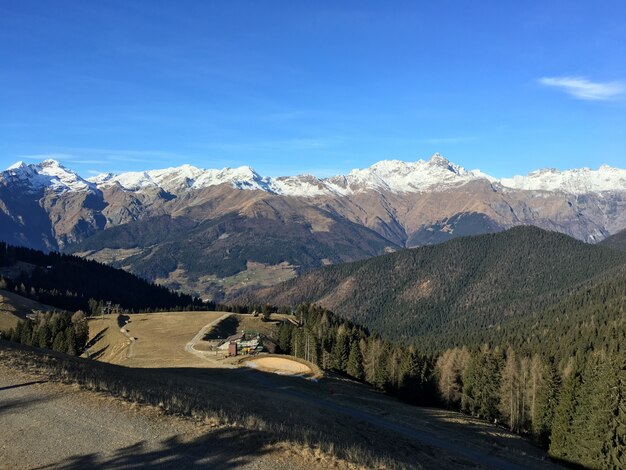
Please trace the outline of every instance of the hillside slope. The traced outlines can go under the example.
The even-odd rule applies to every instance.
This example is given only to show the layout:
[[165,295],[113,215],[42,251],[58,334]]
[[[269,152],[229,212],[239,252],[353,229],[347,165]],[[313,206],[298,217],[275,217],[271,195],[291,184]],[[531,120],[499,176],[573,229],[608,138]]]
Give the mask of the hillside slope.
[[620,349],[620,345],[626,344],[626,264],[612,270],[608,276],[569,295],[559,302],[545,309],[531,314],[510,319],[501,323],[498,328],[440,335],[437,339],[437,344],[451,346],[465,345],[474,346],[485,344],[500,345],[505,349],[510,346],[520,353],[530,354],[538,353],[547,358],[555,357],[563,370],[569,358],[574,357],[581,351],[599,351],[604,349],[611,353]]
[[125,271],[74,256],[55,253],[46,254],[33,249],[11,246],[0,242],[0,287],[30,299],[62,309],[73,311],[80,309],[87,311],[93,309],[93,302],[102,304],[109,301],[126,309],[171,308],[189,305],[195,301],[191,296],[174,293],[162,287],[151,284]]
[[626,229],[625,229],[607,238],[600,243],[601,245],[616,249],[622,251],[626,251]]
[[501,233],[461,238],[439,245],[406,250],[360,262],[326,267],[275,287],[261,290],[241,300],[290,306],[302,302],[316,302],[344,317],[355,321],[393,338],[412,339],[440,333],[492,327],[513,316],[530,314],[554,304],[596,277],[626,262],[626,256],[607,248],[585,244],[567,236],[530,227],[517,227]]

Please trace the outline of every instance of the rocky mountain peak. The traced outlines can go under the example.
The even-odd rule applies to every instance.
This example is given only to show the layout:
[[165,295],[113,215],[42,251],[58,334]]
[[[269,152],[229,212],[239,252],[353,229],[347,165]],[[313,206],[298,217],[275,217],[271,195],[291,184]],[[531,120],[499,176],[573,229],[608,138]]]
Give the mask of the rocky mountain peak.
[[81,177],[76,173],[60,164],[57,160],[51,159],[46,159],[39,163],[27,164],[21,161],[17,162],[0,174],[0,178],[7,180],[12,183],[24,186],[30,191],[34,191],[50,189],[56,192],[75,191],[82,191],[95,190],[96,186]]

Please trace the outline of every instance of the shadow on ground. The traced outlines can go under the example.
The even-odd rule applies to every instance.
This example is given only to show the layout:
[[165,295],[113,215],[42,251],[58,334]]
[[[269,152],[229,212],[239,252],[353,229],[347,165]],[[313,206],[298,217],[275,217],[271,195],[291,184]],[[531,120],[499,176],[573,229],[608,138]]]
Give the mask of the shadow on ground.
[[223,470],[237,468],[258,459],[269,452],[268,448],[254,436],[252,432],[241,430],[215,430],[191,441],[186,442],[177,437],[170,438],[158,444],[156,448],[143,442],[120,449],[113,454],[104,456],[97,453],[71,457],[63,461],[40,468],[71,469],[122,469],[142,467],[175,468],[189,468],[194,466],[205,465],[213,469]]
[[204,336],[203,340],[207,341],[208,340],[224,339],[228,337],[237,333],[237,329],[239,324],[239,320],[234,316],[229,316],[217,324]]
[[[112,460],[107,455],[106,468],[126,468],[158,462],[159,466],[183,468],[205,460],[215,468],[231,468],[242,464],[242,459],[263,455],[272,442],[291,442],[295,447],[304,444],[327,449],[332,446],[334,455],[372,466],[376,461],[367,461],[368,455],[404,468],[476,468],[477,464],[503,469],[532,468],[555,468],[546,459],[546,454],[530,443],[499,428],[446,411],[408,406],[362,385],[329,378],[315,382],[245,369],[207,369],[185,368],[136,369],[77,358],[0,341],[0,355],[21,369],[31,369],[45,363],[47,374],[53,380],[60,372],[63,380],[139,403],[151,404],[177,415],[194,416],[206,422],[230,423],[232,427],[209,432],[194,442],[185,442],[175,439],[162,443],[162,448],[150,449],[142,445],[122,449]],[[72,458],[62,463],[60,468],[104,468],[99,455],[95,453]]]

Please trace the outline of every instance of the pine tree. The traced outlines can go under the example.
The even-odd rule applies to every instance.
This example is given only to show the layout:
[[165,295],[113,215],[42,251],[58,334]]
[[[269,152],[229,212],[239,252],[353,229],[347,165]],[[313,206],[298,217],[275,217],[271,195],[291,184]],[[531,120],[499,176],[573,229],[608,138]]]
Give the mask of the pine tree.
[[563,386],[560,396],[559,402],[555,410],[553,423],[551,431],[551,441],[549,451],[550,455],[557,458],[565,460],[571,460],[572,455],[576,455],[576,449],[577,443],[573,439],[573,422],[577,407],[578,393],[581,383],[581,378],[576,366],[564,380]]
[[65,335],[64,332],[59,331],[56,335],[53,341],[52,345],[52,349],[57,352],[61,352],[65,353],[67,348],[66,347]]
[[14,330],[12,330],[10,338],[12,342],[20,342],[24,325],[24,321],[18,321],[18,322]]
[[358,342],[354,340],[351,345],[346,372],[351,376],[361,381],[364,377],[363,360]]
[[345,372],[347,367],[350,351],[349,339],[346,334],[339,332],[337,334],[337,339],[332,352],[332,367],[336,370],[340,371]]
[[615,377],[614,386],[609,389],[609,414],[608,431],[604,442],[602,455],[604,456],[603,466],[608,469],[615,470],[626,468],[626,353],[621,352],[614,362],[614,368]]
[[277,342],[281,353],[286,354],[290,354],[291,350],[291,345],[292,327],[290,323],[282,322],[279,328]]
[[33,335],[33,326],[31,321],[27,320],[23,322],[23,326],[21,331],[20,338],[19,342],[26,345],[32,345]]
[[75,332],[73,327],[68,327],[65,331],[65,349],[67,354],[73,356],[77,355],[77,348],[76,341]]
[[520,376],[520,368],[515,353],[510,347],[507,352],[506,361],[502,372],[500,396],[499,406],[502,416],[507,420],[511,431],[517,432],[521,429]]
[[549,445],[551,432],[553,424],[555,411],[559,401],[560,378],[552,359],[543,369],[543,379],[537,393],[534,411],[532,418],[532,428],[534,437],[540,443],[546,447]]
[[612,369],[612,363],[605,353],[595,353],[587,356],[577,397],[578,405],[573,419],[571,439],[577,443],[569,455],[572,460],[590,468],[601,468],[603,459],[602,453],[604,442],[609,431],[610,411],[610,390],[615,386],[615,375]]
[[36,345],[41,348],[49,348],[51,344],[52,340],[52,334],[49,327],[47,322],[44,320],[37,330],[37,340]]

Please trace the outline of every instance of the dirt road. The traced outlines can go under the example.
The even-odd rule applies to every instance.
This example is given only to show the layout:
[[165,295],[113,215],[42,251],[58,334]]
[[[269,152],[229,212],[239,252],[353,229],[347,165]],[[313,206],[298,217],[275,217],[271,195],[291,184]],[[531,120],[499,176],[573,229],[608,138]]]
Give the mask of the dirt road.
[[236,368],[234,365],[226,364],[215,359],[214,353],[207,351],[200,351],[195,348],[196,343],[202,340],[206,335],[214,326],[232,315],[231,313],[225,313],[225,314],[204,326],[197,333],[185,346],[185,351],[193,354],[200,358],[205,360],[211,364],[211,367]]
[[136,467],[187,468],[197,465],[206,465],[212,468],[239,468],[261,470],[324,467],[318,463],[304,460],[281,450],[269,449],[263,445],[257,445],[254,436],[249,431],[214,428],[166,415],[150,407],[131,405],[116,399],[82,391],[72,386],[45,382],[4,367],[0,363],[0,469],[61,468],[67,469],[98,468],[114,469]]

